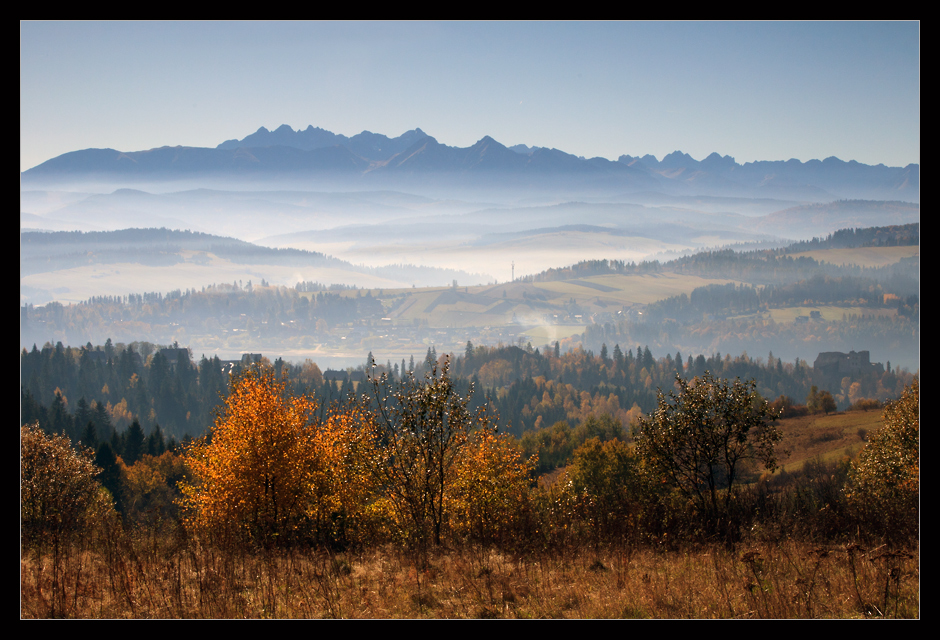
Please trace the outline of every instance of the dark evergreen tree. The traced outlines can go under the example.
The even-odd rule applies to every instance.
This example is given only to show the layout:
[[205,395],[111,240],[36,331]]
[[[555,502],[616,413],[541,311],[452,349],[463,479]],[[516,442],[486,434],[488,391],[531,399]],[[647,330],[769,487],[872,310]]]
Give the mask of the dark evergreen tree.
[[121,483],[120,469],[117,464],[117,456],[109,443],[105,442],[98,446],[95,458],[95,464],[102,469],[102,473],[98,476],[102,486],[110,492],[115,504],[116,511],[123,513],[123,493]]
[[624,365],[624,356],[618,342],[615,346],[613,350],[613,359],[618,369],[622,369]]
[[88,420],[81,436],[81,444],[86,447],[95,450],[98,446],[98,438],[96,426],[93,420]]
[[162,455],[166,449],[166,446],[163,434],[160,428],[159,424],[155,424],[153,429],[147,439],[147,453],[152,456],[156,457]]
[[111,439],[114,430],[113,429],[109,415],[104,402],[97,402],[94,408],[94,420],[97,434],[99,438],[107,440]]
[[89,406],[83,395],[79,400],[76,406],[76,410],[73,419],[74,425],[76,430],[84,430],[87,423],[93,419],[93,415]]
[[64,399],[60,391],[57,390],[53,401],[49,411],[50,429],[53,434],[61,435],[65,435],[74,441],[76,440],[73,435],[73,420],[67,409]]
[[707,368],[707,363],[704,355],[700,354],[696,358],[694,363],[693,376],[699,376],[703,375]]
[[145,435],[138,420],[134,419],[132,423],[128,428],[125,437],[123,458],[126,465],[130,466],[136,463],[144,452],[145,440]]
[[21,426],[31,424],[38,422],[44,431],[49,431],[47,424],[46,410],[40,403],[36,401],[29,389],[23,389],[21,392]]

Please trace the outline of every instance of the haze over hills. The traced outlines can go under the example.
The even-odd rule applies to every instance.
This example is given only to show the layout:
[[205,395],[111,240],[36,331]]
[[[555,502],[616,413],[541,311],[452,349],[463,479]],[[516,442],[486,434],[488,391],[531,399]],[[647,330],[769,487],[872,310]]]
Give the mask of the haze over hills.
[[315,281],[324,287],[330,284],[381,288],[442,285],[455,280],[481,282],[492,276],[455,270],[399,263],[377,267],[358,265],[321,253],[290,248],[282,249],[264,247],[233,238],[196,232],[151,228],[96,232],[42,232],[22,231],[20,239],[20,262],[21,304],[43,304],[52,300],[75,303],[97,296],[126,295],[143,291],[163,291],[204,287],[208,284],[255,280],[256,285],[269,280],[281,286]]
[[[880,358],[917,369],[919,358],[919,224],[842,231],[826,239],[762,251],[708,251],[666,262],[629,263],[596,259],[507,281],[477,285],[473,275],[403,265],[374,269],[351,265],[322,254],[264,248],[230,238],[161,229],[137,229],[100,233],[22,233],[21,296],[24,302],[20,341],[26,348],[53,338],[75,344],[108,339],[183,342],[199,349],[274,353],[356,365],[368,350],[396,360],[424,352],[431,345],[458,353],[469,339],[475,344],[528,341],[537,346],[561,340],[567,349],[579,344],[597,353],[605,345],[645,345],[672,353],[760,353],[769,349],[782,358],[812,360],[819,351],[870,350]],[[38,306],[38,301],[51,298],[80,304]],[[162,294],[157,279],[177,285]],[[423,280],[433,285],[416,288],[406,283]],[[359,290],[333,284],[358,282]]]
[[[100,231],[152,226],[229,236],[273,248],[291,248],[331,255],[349,262],[376,268],[391,264],[411,264],[482,274],[480,281],[458,278],[469,285],[512,278],[514,262],[516,277],[589,259],[644,260],[663,254],[676,255],[709,247],[806,239],[847,227],[919,222],[919,205],[897,202],[846,201],[807,204],[792,200],[672,196],[646,192],[584,202],[545,197],[512,199],[504,194],[480,191],[477,200],[446,199],[392,191],[326,192],[277,190],[261,191],[201,189],[155,194],[133,189],[119,189],[109,193],[76,194],[68,192],[28,191],[22,193],[22,229]],[[267,273],[262,276],[278,284],[292,286],[298,279]],[[450,277],[434,284],[448,284]],[[178,287],[169,282],[166,291]]]
[[[642,343],[673,351],[773,349],[779,355],[812,359],[819,349],[862,349],[884,344],[894,362],[917,363],[917,328],[900,311],[918,306],[916,293],[895,286],[875,302],[857,303],[855,292],[835,306],[818,301],[812,310],[795,304],[739,320],[705,318],[687,327],[643,323],[643,309],[665,299],[724,286],[742,286],[740,278],[716,270],[701,274],[645,272],[642,265],[635,274],[571,274],[556,282],[529,281],[536,273],[565,273],[569,265],[663,261],[718,247],[771,248],[849,228],[919,223],[919,167],[891,168],[837,160],[739,163],[714,153],[700,162],[679,151],[663,157],[580,158],[556,149],[517,145],[511,148],[487,136],[468,148],[448,147],[417,128],[395,138],[367,132],[348,138],[321,129],[280,127],[208,148],[166,147],[138,152],[92,150],[65,154],[21,175],[21,303],[31,305],[129,297],[149,292],[198,297],[197,291],[250,291],[250,285],[297,295],[338,288],[328,305],[352,309],[360,292],[371,306],[368,317],[329,316],[328,329],[282,319],[275,330],[264,316],[249,321],[230,309],[222,323],[208,317],[185,329],[170,317],[111,320],[100,330],[131,339],[141,330],[165,340],[185,338],[208,349],[281,351],[294,357],[332,358],[346,367],[371,349],[387,349],[398,359],[437,344],[451,350],[469,340],[479,344],[530,339],[537,344],[559,340],[596,349],[607,342]],[[862,256],[886,269],[899,262],[909,281],[916,282],[919,248]],[[54,304],[48,313],[29,307],[30,340],[41,341],[57,322]],[[795,321],[815,310],[839,327],[835,337]],[[831,258],[850,264],[859,257],[831,250]],[[856,276],[849,266],[839,278]],[[888,330],[878,323],[894,317]],[[809,272],[792,277],[809,281]]]
[[487,135],[468,148],[446,146],[417,128],[394,138],[366,131],[350,138],[314,127],[296,131],[285,124],[271,132],[264,127],[240,140],[227,140],[213,149],[177,146],[127,152],[110,149],[89,149],[63,154],[22,173],[23,187],[37,187],[93,179],[117,185],[146,182],[201,179],[228,180],[312,180],[369,188],[461,187],[606,193],[656,191],[662,193],[785,198],[816,201],[841,198],[919,201],[919,164],[900,167],[873,166],[831,157],[821,160],[766,161],[738,164],[733,158],[713,153],[699,162],[679,150],[664,157],[623,155],[617,160],[578,157],[560,150],[519,145],[509,148]]
[[[262,128],[243,139],[226,141],[214,148],[169,147],[133,152],[96,149],[67,153],[21,174],[21,303],[76,302],[93,297],[201,288],[216,283],[248,281],[292,288],[307,282],[385,289],[419,286],[489,286],[591,260],[634,262],[668,259],[715,247],[776,247],[847,228],[919,223],[919,167],[891,168],[838,160],[737,163],[733,158],[711,154],[700,162],[679,151],[662,157],[581,158],[559,150],[523,145],[508,147],[488,136],[467,148],[447,147],[417,128],[395,138],[369,132],[347,137],[311,127],[298,132],[285,125],[272,131]],[[120,230],[160,227],[189,231],[171,242],[148,237],[131,246]],[[69,246],[67,235],[28,234],[37,231],[113,232],[81,238],[82,247]],[[237,251],[216,238],[206,245],[201,236],[227,236],[243,243]]]

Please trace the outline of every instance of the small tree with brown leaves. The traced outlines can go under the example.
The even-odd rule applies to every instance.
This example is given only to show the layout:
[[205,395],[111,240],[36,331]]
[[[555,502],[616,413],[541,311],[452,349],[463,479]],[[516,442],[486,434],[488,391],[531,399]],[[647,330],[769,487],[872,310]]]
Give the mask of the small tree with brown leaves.
[[89,529],[108,506],[96,477],[101,470],[94,465],[94,453],[89,449],[74,450],[67,436],[46,434],[35,424],[21,427],[21,523],[24,546],[48,542],[59,544]]

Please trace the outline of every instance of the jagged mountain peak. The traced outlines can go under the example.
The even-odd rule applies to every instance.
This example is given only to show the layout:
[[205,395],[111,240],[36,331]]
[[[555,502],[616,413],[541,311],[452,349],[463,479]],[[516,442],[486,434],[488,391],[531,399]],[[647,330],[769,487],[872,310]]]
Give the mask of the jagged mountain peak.
[[896,199],[903,196],[919,200],[919,164],[903,168],[847,162],[833,156],[820,160],[759,161],[737,164],[733,156],[712,152],[700,162],[678,149],[659,160],[650,153],[642,157],[622,155],[616,163],[600,158],[588,159],[553,148],[518,145],[508,147],[487,134],[467,148],[447,146],[417,127],[393,138],[366,130],[350,137],[309,125],[301,131],[283,123],[272,131],[263,126],[241,140],[228,140],[215,148],[165,147],[141,151],[89,149],[61,155],[23,173],[24,180],[51,181],[77,180],[80,176],[111,176],[117,185],[134,180],[167,180],[209,175],[242,179],[246,176],[358,176],[371,180],[387,175],[434,176],[433,180],[463,181],[468,173],[486,174],[485,180],[510,184],[525,176],[526,185],[592,185],[600,188],[660,190],[707,195],[740,195],[812,200],[849,197]]

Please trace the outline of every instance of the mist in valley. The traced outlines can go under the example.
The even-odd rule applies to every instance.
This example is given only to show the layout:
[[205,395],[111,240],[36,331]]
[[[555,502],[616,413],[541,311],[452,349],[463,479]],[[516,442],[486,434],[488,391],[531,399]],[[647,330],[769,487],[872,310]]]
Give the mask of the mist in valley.
[[[910,224],[919,220],[919,205],[897,201],[752,197],[729,188],[688,196],[689,185],[664,180],[657,192],[611,180],[596,188],[562,174],[553,188],[543,180],[514,189],[512,177],[470,172],[405,177],[396,185],[387,177],[334,180],[313,174],[307,181],[269,176],[240,182],[205,176],[198,180],[124,180],[76,182],[73,175],[59,183],[27,176],[21,196],[21,303],[28,309],[21,333],[21,347],[58,341],[68,344],[102,344],[107,338],[186,344],[197,354],[219,354],[231,359],[252,351],[297,362],[312,358],[324,368],[362,366],[369,351],[380,361],[422,356],[429,347],[458,354],[466,343],[481,344],[598,349],[638,341],[659,351],[761,353],[771,348],[780,357],[812,360],[818,352],[843,347],[843,341],[790,336],[782,340],[721,335],[698,339],[651,327],[642,316],[646,305],[712,284],[765,285],[770,282],[712,269],[703,275],[655,271],[621,274],[590,273],[592,280],[543,274],[587,262],[666,265],[680,257],[727,248],[740,252],[775,249],[847,228]],[[237,313],[204,310],[125,311],[126,318],[51,324],[40,310],[46,304],[79,305],[102,297],[124,301],[130,297],[262,296],[277,290],[294,299],[285,315],[264,311],[264,304],[249,304]],[[377,303],[365,310],[350,307],[342,313],[297,311],[297,299],[319,294],[358,300],[365,296]],[[892,356],[895,362],[918,367],[916,348]],[[764,322],[781,315],[766,309],[753,316]],[[705,315],[698,319],[714,325],[725,318]],[[411,190],[367,189],[374,186],[404,186]],[[866,314],[857,304],[848,313]],[[904,256],[881,259],[888,265]],[[795,197],[807,189],[791,188]]]

